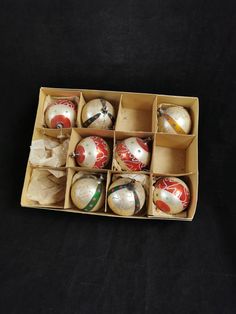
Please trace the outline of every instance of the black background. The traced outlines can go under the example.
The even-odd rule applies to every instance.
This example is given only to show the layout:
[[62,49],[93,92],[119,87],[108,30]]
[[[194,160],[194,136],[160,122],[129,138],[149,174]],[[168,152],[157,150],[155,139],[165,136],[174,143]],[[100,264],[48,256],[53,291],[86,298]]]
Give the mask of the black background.
[[[6,1],[0,0],[1,113],[1,131],[0,138],[1,156],[0,199],[1,203],[0,222],[0,313],[7,313],[178,313],[232,313],[236,311],[235,236],[235,127],[235,17],[235,1],[190,0],[182,1],[132,1],[65,1]],[[199,152],[200,178],[198,210],[193,223],[125,220],[76,215],[23,208],[19,207],[20,197],[36,111],[40,86],[118,90],[198,96],[200,100]]]

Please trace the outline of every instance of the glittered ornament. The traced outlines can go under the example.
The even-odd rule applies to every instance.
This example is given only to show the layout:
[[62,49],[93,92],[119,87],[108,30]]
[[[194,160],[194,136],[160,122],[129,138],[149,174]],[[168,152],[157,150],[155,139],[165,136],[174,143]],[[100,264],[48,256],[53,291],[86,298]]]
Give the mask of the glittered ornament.
[[77,109],[75,104],[71,101],[66,99],[58,99],[53,103],[48,106],[45,112],[45,122],[48,128],[70,128],[75,126],[76,116]]
[[189,189],[185,183],[181,179],[174,177],[165,177],[160,179],[156,182],[154,186],[153,197],[154,204],[156,205],[156,208],[168,214],[177,214],[181,212],[186,209],[189,204],[190,200],[190,194]]
[[111,103],[104,99],[94,99],[85,104],[82,111],[82,121],[83,127],[89,128],[108,129],[112,129],[113,126],[115,121],[115,111]]
[[109,146],[106,141],[102,138],[97,136],[90,136],[81,140],[76,146],[75,151],[71,156],[76,158],[75,159],[78,165],[82,167],[91,168],[101,169],[106,167],[110,159],[111,153],[110,155],[110,150]]
[[150,159],[150,152],[149,147],[146,140],[136,137],[130,137],[120,142],[116,145],[115,152],[115,157],[122,170],[125,170],[138,171],[142,170],[148,166]]
[[191,118],[188,112],[184,107],[180,106],[171,106],[164,108],[160,107],[158,110],[159,114],[158,123],[158,128],[159,132],[162,132],[176,134],[187,134],[190,132],[191,128]]
[[140,212],[144,205],[145,201],[145,191],[141,183],[137,181],[133,180],[129,178],[119,178],[112,183],[108,191],[108,202],[109,206],[114,213],[123,216],[129,216],[134,215]]
[[72,201],[77,208],[84,211],[89,212],[94,212],[99,210],[104,205],[105,195],[105,189],[104,184],[103,177],[98,178],[98,177],[91,175],[89,176],[85,176],[78,179],[72,184],[71,191],[71,197]]

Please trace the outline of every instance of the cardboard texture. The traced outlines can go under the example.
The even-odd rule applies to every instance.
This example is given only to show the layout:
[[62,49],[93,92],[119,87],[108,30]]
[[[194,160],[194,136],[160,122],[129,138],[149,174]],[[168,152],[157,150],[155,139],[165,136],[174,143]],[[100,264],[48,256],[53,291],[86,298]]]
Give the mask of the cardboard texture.
[[[42,139],[44,135],[59,139],[64,139],[69,138],[69,145],[65,167],[56,168],[54,167],[41,167],[39,169],[51,170],[62,170],[66,171],[65,200],[59,204],[45,205],[41,205],[27,198],[27,192],[30,182],[33,169],[39,167],[33,166],[28,162],[24,182],[21,199],[21,205],[25,207],[41,208],[51,210],[55,210],[92,215],[99,215],[113,217],[141,219],[161,219],[191,221],[195,215],[197,203],[198,189],[198,127],[199,103],[197,97],[189,97],[139,93],[94,90],[72,89],[53,88],[41,87],[39,95],[39,101],[32,140]],[[150,138],[151,160],[149,167],[138,174],[144,174],[148,176],[148,183],[146,187],[146,200],[145,205],[141,213],[137,216],[120,216],[116,215],[112,212],[107,204],[107,192],[114,176],[125,174],[133,174],[136,172],[122,171],[118,168],[114,156],[115,145],[120,141],[131,136],[135,136],[143,138]],[[70,193],[73,177],[78,171],[88,172],[92,174],[103,173],[105,178],[106,194],[105,203],[103,208],[97,212],[84,212],[77,209],[73,204],[70,197]],[[176,215],[168,215],[156,209],[152,200],[153,194],[153,185],[157,179],[163,176],[175,176],[179,177],[187,183],[191,193],[191,201],[186,211]],[[101,136],[107,141],[111,151],[111,158],[109,163],[105,169],[99,170],[90,169],[79,167],[71,156],[75,149],[76,144],[82,139],[92,135]],[[69,129],[51,129],[45,128],[44,120],[45,102],[50,97],[55,98],[66,98],[73,99],[78,105],[76,127]],[[83,128],[81,118],[82,109],[86,102],[96,98],[103,98],[107,100],[114,106],[116,113],[116,120],[113,130],[107,130]],[[192,121],[192,128],[189,135],[169,134],[158,132],[158,107],[171,105],[180,105],[186,108],[190,114]]]

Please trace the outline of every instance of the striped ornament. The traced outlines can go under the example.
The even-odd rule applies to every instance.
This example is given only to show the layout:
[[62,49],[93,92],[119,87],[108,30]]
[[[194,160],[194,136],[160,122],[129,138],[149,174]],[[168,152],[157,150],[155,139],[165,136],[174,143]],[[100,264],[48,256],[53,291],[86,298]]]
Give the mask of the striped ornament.
[[85,104],[82,111],[82,121],[83,127],[88,128],[108,129],[112,129],[115,121],[115,111],[111,103],[104,99],[98,98],[100,99],[94,99]]
[[162,132],[174,134],[187,134],[190,132],[191,126],[191,120],[190,116],[188,112],[184,107],[180,106],[172,106],[165,109],[160,108],[159,111],[158,109],[160,115],[158,121],[158,128],[159,132]]
[[153,199],[156,208],[168,214],[176,214],[181,212],[187,208],[189,204],[190,200],[190,193],[189,189],[185,183],[181,179],[174,177],[165,177],[160,179],[154,184]]
[[128,178],[120,178],[112,183],[108,191],[108,204],[111,209],[115,214],[123,216],[129,216],[134,215],[140,212],[144,205],[145,201],[145,191],[141,183],[137,181],[132,180]]
[[83,177],[79,179],[74,182],[71,188],[71,198],[74,205],[79,209],[83,211],[90,212],[98,211],[104,205],[105,195],[105,189],[103,181],[95,176],[86,176],[88,177]]

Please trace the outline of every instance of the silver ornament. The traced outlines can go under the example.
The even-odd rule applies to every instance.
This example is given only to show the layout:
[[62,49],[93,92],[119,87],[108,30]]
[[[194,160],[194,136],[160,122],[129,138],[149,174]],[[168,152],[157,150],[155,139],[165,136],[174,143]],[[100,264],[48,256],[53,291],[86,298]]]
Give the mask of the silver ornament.
[[72,101],[65,99],[58,99],[53,103],[48,106],[45,112],[45,122],[48,128],[70,128],[75,126],[77,110],[76,106]]
[[103,179],[102,177],[98,178],[95,176],[90,175],[92,176],[85,176],[80,178],[74,182],[71,188],[71,197],[72,201],[77,208],[81,210],[89,212],[93,212],[97,211],[103,207],[105,199],[105,188],[104,184]]
[[180,106],[171,106],[164,108],[160,107],[158,111],[159,111],[158,126],[158,131],[161,132],[169,133],[174,134],[187,134],[190,132],[191,128],[191,119],[190,115],[186,109],[184,107]]
[[89,128],[108,129],[112,129],[115,121],[115,112],[114,108],[111,103],[104,99],[94,99],[85,104],[82,111],[82,121],[83,127]]
[[145,201],[145,191],[141,183],[137,181],[127,178],[119,178],[110,185],[108,192],[108,204],[111,209],[115,214],[123,216],[129,216],[137,214],[141,211],[144,205]]

